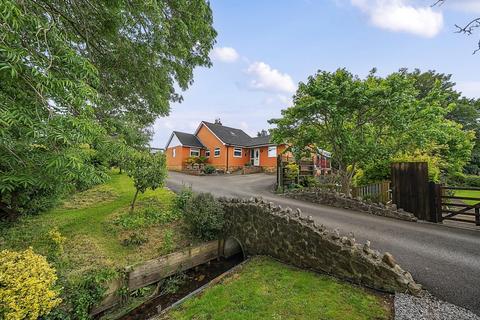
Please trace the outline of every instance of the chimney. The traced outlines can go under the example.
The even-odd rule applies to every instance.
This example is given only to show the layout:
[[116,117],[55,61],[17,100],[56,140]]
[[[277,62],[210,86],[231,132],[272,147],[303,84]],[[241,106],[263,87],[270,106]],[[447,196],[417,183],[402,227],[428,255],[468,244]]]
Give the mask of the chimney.
[[215,124],[222,125],[222,123],[220,118],[216,118],[214,122]]

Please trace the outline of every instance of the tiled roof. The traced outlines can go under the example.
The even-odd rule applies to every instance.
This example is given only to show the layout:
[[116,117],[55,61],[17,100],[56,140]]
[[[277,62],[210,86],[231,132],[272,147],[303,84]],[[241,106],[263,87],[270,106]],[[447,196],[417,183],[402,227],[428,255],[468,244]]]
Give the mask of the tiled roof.
[[266,145],[271,143],[271,136],[269,135],[265,136],[256,137],[252,138],[251,146]]
[[193,134],[186,133],[177,131],[173,131],[173,132],[177,137],[180,142],[185,146],[195,147],[204,148],[204,146],[197,137]]
[[231,145],[248,147],[261,145],[265,145],[270,143],[270,136],[265,136],[252,138],[241,129],[233,128],[217,124],[204,121],[202,122],[221,140],[226,144]]

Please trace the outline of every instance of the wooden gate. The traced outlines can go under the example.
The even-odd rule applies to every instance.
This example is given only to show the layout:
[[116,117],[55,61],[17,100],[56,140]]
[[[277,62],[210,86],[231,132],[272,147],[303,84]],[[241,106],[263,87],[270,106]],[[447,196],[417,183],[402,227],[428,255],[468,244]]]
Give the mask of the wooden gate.
[[428,178],[428,164],[425,162],[400,162],[391,164],[391,179],[392,201],[397,207],[402,209],[415,215],[418,219],[431,221],[434,222],[431,215],[430,206],[430,194]]
[[[434,187],[434,192],[436,201],[434,202],[435,206],[434,210],[437,217],[437,222],[441,222],[445,220],[449,220],[475,224],[476,226],[480,226],[480,188],[464,187],[452,187],[436,184]],[[476,197],[468,195],[472,191],[478,191],[479,196]],[[462,193],[468,193],[465,197]]]

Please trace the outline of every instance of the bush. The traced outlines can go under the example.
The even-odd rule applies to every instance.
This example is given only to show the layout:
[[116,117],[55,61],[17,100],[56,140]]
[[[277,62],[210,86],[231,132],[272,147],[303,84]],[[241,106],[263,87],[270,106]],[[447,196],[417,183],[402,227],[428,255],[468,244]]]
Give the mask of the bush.
[[454,185],[458,186],[475,187],[480,187],[480,176],[476,175],[471,175],[459,173],[458,173],[451,175],[448,179],[448,183]]
[[190,156],[185,160],[186,164],[190,165],[197,164],[205,164],[208,160],[208,158],[204,156]]
[[176,210],[172,210],[164,208],[156,203],[151,203],[146,205],[146,206],[135,211],[133,213],[123,214],[114,220],[114,224],[124,229],[131,230],[139,228],[146,227],[168,223],[176,220],[180,217],[180,213]]
[[291,180],[295,179],[298,175],[299,173],[299,167],[298,165],[294,163],[290,163],[285,166],[286,170],[285,171],[285,178]]
[[193,197],[193,193],[191,187],[189,186],[183,186],[182,188],[175,198],[174,203],[175,207],[179,210],[181,211],[185,210],[185,208],[189,200]]
[[147,237],[142,234],[138,232],[134,232],[131,234],[126,238],[122,240],[122,245],[126,247],[137,247],[142,245],[148,242],[148,237]]
[[206,165],[203,170],[204,173],[207,174],[213,174],[216,170],[216,168],[214,166],[210,165]]
[[34,251],[30,248],[22,252],[17,252],[5,250],[0,252],[0,318],[5,320],[28,319],[35,320],[42,316],[47,315],[50,311],[61,303],[58,293],[54,288],[57,277],[54,269],[48,263],[46,258],[33,252]]
[[[91,319],[89,311],[103,299],[108,287],[108,282],[117,277],[118,277],[118,273],[111,269],[103,269],[99,270],[91,271],[87,274],[83,275],[79,278],[70,280],[67,285],[67,299],[72,308],[71,313],[73,319]],[[62,319],[65,319],[65,315]]]
[[310,188],[314,187],[318,187],[319,185],[320,184],[318,179],[312,176],[306,176],[301,179],[300,184],[304,187]]
[[202,193],[193,196],[187,204],[184,211],[185,219],[193,234],[197,237],[205,241],[216,239],[222,229],[224,221],[224,217],[222,205],[209,193]]

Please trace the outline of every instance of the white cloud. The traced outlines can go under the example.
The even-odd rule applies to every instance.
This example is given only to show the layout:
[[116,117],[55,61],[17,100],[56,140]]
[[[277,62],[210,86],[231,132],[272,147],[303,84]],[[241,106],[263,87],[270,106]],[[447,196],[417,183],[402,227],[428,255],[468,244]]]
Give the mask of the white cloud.
[[296,87],[290,75],[282,73],[278,70],[273,68],[267,64],[263,62],[253,62],[245,72],[255,78],[250,81],[250,87],[254,89],[270,92],[275,92],[292,93],[296,91]]
[[480,81],[459,81],[456,86],[456,90],[462,92],[463,96],[465,96],[469,98],[480,98]]
[[428,5],[424,5],[420,7],[416,7],[410,4],[409,0],[351,0],[351,4],[359,8],[368,15],[372,24],[378,27],[392,31],[399,32],[408,32],[419,36],[431,38],[437,35],[443,27],[443,14],[433,9]]
[[217,47],[212,50],[212,51],[211,55],[212,59],[227,63],[231,63],[236,61],[239,59],[239,55],[235,49],[231,47]]

